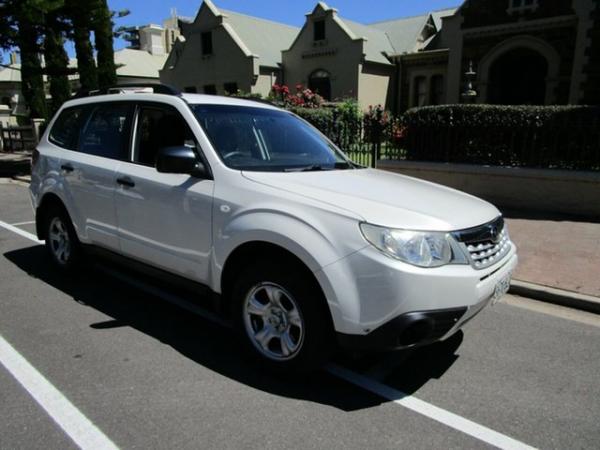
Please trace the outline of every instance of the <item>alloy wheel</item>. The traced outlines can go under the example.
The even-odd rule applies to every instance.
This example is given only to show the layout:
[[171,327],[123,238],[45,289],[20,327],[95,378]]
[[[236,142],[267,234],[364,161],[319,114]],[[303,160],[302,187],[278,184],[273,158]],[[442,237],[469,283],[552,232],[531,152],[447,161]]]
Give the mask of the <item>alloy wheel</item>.
[[60,217],[55,217],[51,220],[48,232],[48,239],[49,237],[51,251],[57,262],[62,265],[66,265],[69,261],[71,253],[71,241],[66,224],[64,222]]
[[274,283],[262,282],[250,289],[244,300],[243,315],[246,333],[254,346],[263,356],[276,361],[283,361],[291,359],[300,351],[304,340],[305,326],[301,312],[296,301],[291,294],[282,287]]

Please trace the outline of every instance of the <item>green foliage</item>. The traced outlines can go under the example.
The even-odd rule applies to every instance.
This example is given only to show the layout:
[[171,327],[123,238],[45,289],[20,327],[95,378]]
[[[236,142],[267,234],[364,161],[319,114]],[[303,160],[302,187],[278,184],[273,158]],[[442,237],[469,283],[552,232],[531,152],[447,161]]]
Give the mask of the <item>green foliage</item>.
[[600,107],[582,106],[507,106],[485,105],[446,105],[411,109],[404,114],[402,121],[406,128],[407,158],[414,160],[547,168],[600,170]]
[[336,104],[334,108],[335,113],[339,119],[343,121],[350,122],[362,119],[363,114],[358,103],[356,99],[352,98],[347,98]]
[[50,109],[52,114],[56,112],[64,102],[70,98],[71,94],[70,84],[68,78],[68,74],[72,72],[68,67],[69,60],[64,47],[63,29],[60,16],[61,10],[56,10],[46,14],[45,25],[44,54],[46,65],[45,72],[48,76],[49,82],[49,90],[51,97],[51,102]]
[[92,19],[91,23],[95,38],[95,45],[97,52],[97,66],[98,86],[101,88],[116,85],[117,81],[116,68],[114,60],[113,39],[113,24],[106,0],[91,0],[94,7],[92,11]]
[[91,19],[91,12],[94,0],[64,0],[68,15],[71,21],[71,37],[74,41],[78,67],[79,77],[79,81],[83,90],[93,90],[98,88],[98,76],[96,68],[96,64],[93,55],[93,49],[90,41]]

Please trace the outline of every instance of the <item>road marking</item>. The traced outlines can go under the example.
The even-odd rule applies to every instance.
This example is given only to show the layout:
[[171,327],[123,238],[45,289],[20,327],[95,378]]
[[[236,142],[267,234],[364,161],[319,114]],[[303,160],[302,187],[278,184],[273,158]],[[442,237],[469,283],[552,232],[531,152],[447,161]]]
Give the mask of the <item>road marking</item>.
[[[489,444],[502,449],[535,449],[533,447],[481,425],[463,417],[440,408],[367,377],[336,365],[327,365],[326,371],[339,378],[418,413]],[[0,225],[6,229],[14,232],[35,242],[42,243],[32,234],[0,221]]]
[[15,226],[2,221],[0,221],[0,227],[4,228],[9,231],[11,231],[19,235],[35,242],[39,244],[43,244],[44,242],[45,241],[38,240],[37,236],[31,233],[25,231]]
[[11,224],[11,226],[20,226],[33,224],[36,222],[34,221],[27,221],[23,222],[15,223]]
[[105,435],[84,415],[57,389],[0,335],[0,362],[69,437],[82,449],[117,449],[118,447]]
[[533,449],[535,448],[460,416],[404,393],[372,379],[337,365],[327,365],[326,371],[337,377],[395,403],[473,437],[501,449]]

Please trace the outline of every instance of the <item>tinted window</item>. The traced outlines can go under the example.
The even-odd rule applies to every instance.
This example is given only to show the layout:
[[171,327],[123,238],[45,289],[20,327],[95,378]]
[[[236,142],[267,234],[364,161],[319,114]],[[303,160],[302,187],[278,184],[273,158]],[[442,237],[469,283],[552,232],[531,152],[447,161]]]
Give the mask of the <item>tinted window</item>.
[[77,107],[67,108],[62,111],[52,127],[49,136],[49,140],[56,145],[66,149],[76,150],[79,137],[79,133],[84,120],[85,112],[85,107]]
[[340,151],[312,126],[288,112],[263,108],[198,104],[191,107],[218,154],[227,166],[241,170],[272,171],[347,169],[355,167]]
[[191,130],[181,115],[174,108],[158,105],[143,105],[140,110],[138,121],[137,142],[134,154],[134,162],[150,166],[155,166],[156,158],[159,149],[166,147],[179,146],[184,146],[195,147],[195,142],[193,134]]
[[104,103],[94,108],[88,121],[81,135],[79,146],[79,151],[83,153],[114,159],[124,160],[128,159],[128,155],[133,106],[132,104],[118,102],[120,103]]

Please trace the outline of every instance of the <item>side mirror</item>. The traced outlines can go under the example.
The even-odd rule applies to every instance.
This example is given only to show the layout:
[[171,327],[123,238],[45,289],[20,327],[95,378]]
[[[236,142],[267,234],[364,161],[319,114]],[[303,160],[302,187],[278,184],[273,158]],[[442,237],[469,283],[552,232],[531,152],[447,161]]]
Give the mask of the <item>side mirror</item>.
[[206,179],[211,177],[205,165],[199,160],[194,152],[191,148],[184,146],[177,146],[175,147],[164,147],[159,150],[156,161],[156,168],[158,172],[165,173],[188,174],[198,178],[202,178]]

